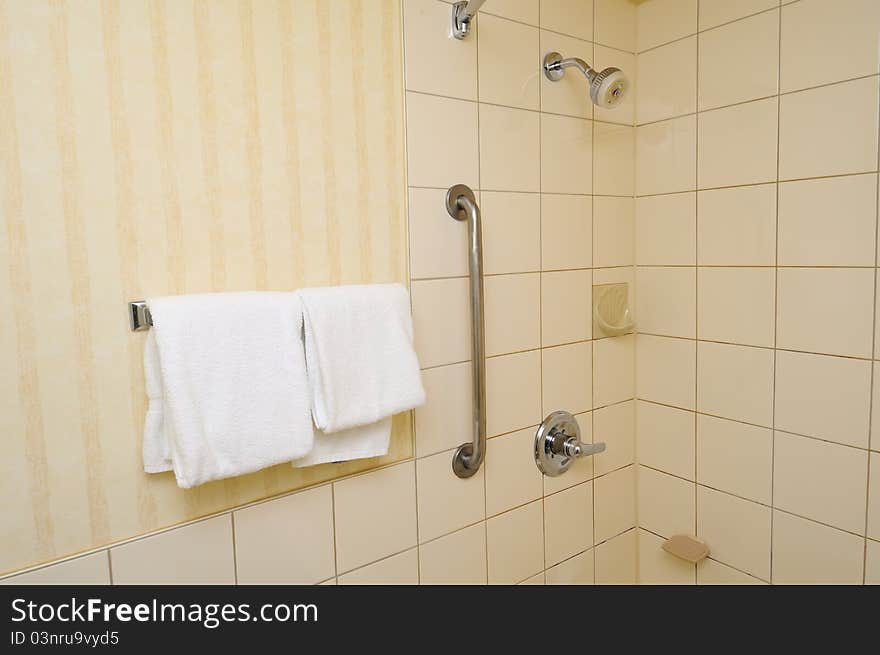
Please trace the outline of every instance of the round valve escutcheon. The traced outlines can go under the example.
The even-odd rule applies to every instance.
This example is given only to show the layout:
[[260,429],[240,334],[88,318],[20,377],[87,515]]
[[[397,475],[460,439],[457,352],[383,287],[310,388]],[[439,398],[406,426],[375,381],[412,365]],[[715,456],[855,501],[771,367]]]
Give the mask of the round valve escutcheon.
[[537,430],[535,437],[534,456],[537,467],[544,474],[551,477],[559,476],[566,471],[577,458],[593,455],[605,451],[605,442],[592,444],[580,442],[580,429],[576,419],[571,413],[559,409],[547,416]]

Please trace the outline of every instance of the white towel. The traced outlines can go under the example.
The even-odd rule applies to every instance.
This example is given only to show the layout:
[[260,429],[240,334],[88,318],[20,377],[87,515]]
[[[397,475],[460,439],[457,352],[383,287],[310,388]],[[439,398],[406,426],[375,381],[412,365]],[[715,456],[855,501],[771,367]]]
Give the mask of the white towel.
[[314,438],[302,339],[302,312],[299,298],[293,293],[227,293],[155,298],[147,301],[154,324],[147,338],[144,363],[149,401],[143,445],[144,469],[149,473],[173,470],[179,486],[185,489],[212,480],[241,475],[301,457],[311,450]]
[[315,424],[321,431],[316,434],[314,450],[305,459],[294,463],[298,466],[384,455],[388,450],[392,415],[421,405],[426,401],[413,342],[413,330],[407,289],[399,284],[381,284],[302,289],[298,292],[302,300],[307,369],[312,392],[312,412]]

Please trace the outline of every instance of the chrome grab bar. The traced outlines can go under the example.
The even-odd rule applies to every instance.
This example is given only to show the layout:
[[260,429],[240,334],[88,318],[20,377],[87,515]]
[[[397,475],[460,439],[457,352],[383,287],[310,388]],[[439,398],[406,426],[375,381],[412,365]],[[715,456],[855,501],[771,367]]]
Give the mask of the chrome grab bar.
[[463,443],[456,451],[453,458],[453,471],[460,478],[470,477],[478,471],[484,459],[486,447],[486,381],[483,289],[481,216],[473,191],[465,185],[459,184],[453,186],[447,191],[446,200],[447,211],[453,219],[460,221],[467,220],[469,237],[469,263],[471,310],[473,405],[473,433],[472,442]]

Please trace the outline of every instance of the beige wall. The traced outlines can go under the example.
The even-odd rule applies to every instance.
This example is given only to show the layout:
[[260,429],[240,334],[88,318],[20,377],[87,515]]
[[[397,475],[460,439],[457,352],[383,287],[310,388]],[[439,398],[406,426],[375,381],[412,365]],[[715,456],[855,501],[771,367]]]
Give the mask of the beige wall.
[[[418,351],[429,401],[415,416],[415,457],[385,468],[254,505],[27,574],[19,581],[110,581],[118,582],[437,583],[553,583],[632,582],[636,580],[633,336],[593,340],[590,316],[591,283],[633,279],[633,100],[614,113],[592,113],[584,80],[571,75],[554,87],[538,76],[542,52],[551,48],[604,65],[616,64],[634,76],[634,9],[625,0],[486,2],[474,34],[465,42],[448,39],[449,4],[438,0],[403,0],[409,196],[409,262]],[[447,186],[462,181],[479,191],[484,220],[490,440],[485,465],[476,477],[460,481],[451,471],[452,450],[470,437],[469,329],[465,227],[449,218],[442,205]],[[561,479],[541,479],[531,455],[534,429],[546,412],[562,408],[577,412],[586,440],[594,434],[609,444],[605,454],[579,463]],[[389,35],[364,33],[367,45]]]
[[[639,335],[637,353],[640,578],[642,582],[880,583],[880,442],[878,420],[876,267],[880,5],[874,0],[825,0],[725,2],[718,0],[650,0],[638,8],[639,90],[637,112],[636,238]],[[711,547],[711,559],[694,568],[658,550],[664,536],[694,532]]]
[[148,476],[141,471],[140,448],[144,403],[141,356],[144,335],[129,333],[124,303],[151,295],[253,289],[290,289],[305,285],[407,279],[400,9],[396,2],[240,1],[1,1],[0,6],[0,494],[5,500],[0,532],[0,573],[119,540],[380,463],[412,456],[409,416],[397,421],[393,450],[382,461],[300,470],[285,466],[183,492],[170,475]]

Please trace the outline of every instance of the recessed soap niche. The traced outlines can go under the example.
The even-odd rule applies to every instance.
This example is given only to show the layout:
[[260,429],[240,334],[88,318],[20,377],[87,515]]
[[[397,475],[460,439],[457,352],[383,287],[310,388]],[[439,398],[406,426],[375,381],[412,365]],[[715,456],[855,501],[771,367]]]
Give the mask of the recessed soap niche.
[[634,322],[630,305],[628,283],[617,283],[594,285],[592,289],[593,307],[593,337],[617,336],[634,331]]

